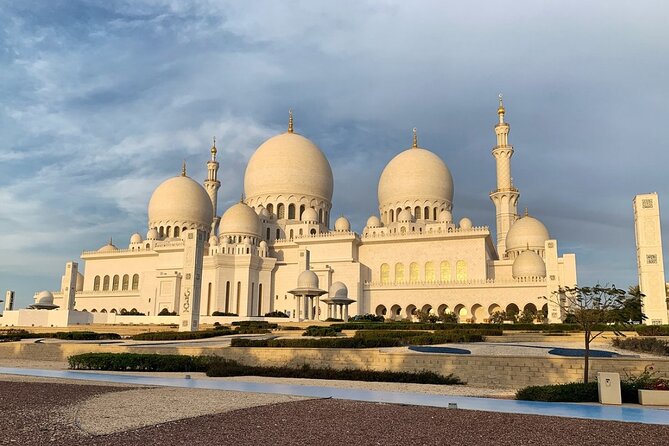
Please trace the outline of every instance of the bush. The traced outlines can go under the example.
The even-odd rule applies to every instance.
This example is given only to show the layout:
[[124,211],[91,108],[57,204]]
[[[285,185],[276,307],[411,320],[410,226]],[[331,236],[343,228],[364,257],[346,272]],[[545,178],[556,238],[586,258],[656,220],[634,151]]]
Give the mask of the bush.
[[279,311],[271,311],[273,312],[269,312],[264,315],[266,317],[275,317],[287,318],[291,317],[287,314],[283,312]]
[[158,316],[173,316],[177,315],[176,311],[170,312],[167,308],[163,308],[158,314]]
[[278,323],[270,323],[266,321],[235,321],[230,324],[233,326],[245,327],[248,328],[248,327],[268,329],[274,329],[278,328]]
[[238,314],[229,312],[214,311],[212,314],[212,316],[238,316]]
[[225,328],[219,329],[217,329],[193,332],[178,332],[173,331],[153,332],[149,332],[137,334],[131,337],[134,340],[148,340],[153,341],[174,340],[178,340],[201,339],[236,334],[236,332]]
[[144,316],[145,314],[140,312],[134,308],[129,311],[122,309],[119,314],[121,315],[128,316]]
[[[526,387],[517,391],[516,396],[517,400],[539,401],[552,402],[598,402],[598,383],[596,381],[587,383],[574,383]],[[631,378],[621,381],[621,394],[623,403],[631,403],[638,404],[638,389],[644,388],[645,382],[643,377]]]
[[328,318],[324,321],[329,322],[343,322],[343,319],[335,318]]
[[302,327],[294,326],[279,326],[279,330],[290,331],[300,331],[304,329]]
[[350,322],[384,322],[384,319],[385,320],[383,316],[379,316],[372,314],[365,314],[363,315],[356,315],[350,318],[349,319]]
[[99,333],[88,331],[57,332],[53,333],[31,333],[25,330],[17,329],[11,329],[0,333],[0,342],[5,342],[18,341],[22,339],[41,338],[52,338],[64,340],[110,340],[121,339],[120,335],[116,333]]
[[236,334],[266,334],[271,333],[271,329],[252,327],[237,327],[235,331],[233,332]]
[[153,354],[119,353],[87,353],[69,357],[68,361],[70,369],[91,370],[136,371],[167,372],[206,372],[212,363],[221,360],[215,357],[204,356],[169,355]]
[[636,337],[638,338],[614,338],[612,342],[613,346],[623,349],[639,352],[649,353],[662,356],[669,356],[669,341],[660,340],[655,338]]
[[440,320],[445,323],[458,323],[458,316],[454,313],[449,313],[445,312],[440,316]]
[[337,327],[325,326],[308,326],[302,336],[328,337],[333,337],[337,336],[337,334],[341,332],[341,328]]
[[639,325],[634,327],[634,330],[641,336],[669,336],[669,325]]

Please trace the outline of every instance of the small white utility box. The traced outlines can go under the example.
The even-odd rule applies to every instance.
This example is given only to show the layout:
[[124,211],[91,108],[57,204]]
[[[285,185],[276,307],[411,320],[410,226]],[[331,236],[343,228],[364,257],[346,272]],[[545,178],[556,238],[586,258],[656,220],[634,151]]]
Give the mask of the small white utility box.
[[597,374],[599,401],[601,404],[620,405],[622,404],[621,391],[620,376],[618,373],[606,372],[598,372]]

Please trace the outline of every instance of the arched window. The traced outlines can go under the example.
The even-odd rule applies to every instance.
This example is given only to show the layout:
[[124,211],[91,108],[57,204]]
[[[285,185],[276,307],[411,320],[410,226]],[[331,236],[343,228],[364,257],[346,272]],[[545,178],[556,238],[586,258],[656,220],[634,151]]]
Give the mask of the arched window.
[[101,280],[100,276],[95,276],[94,281],[93,290],[95,291],[99,291],[100,289],[100,280]]
[[145,247],[147,248],[145,249],[150,249],[150,243],[147,243]]
[[285,217],[285,207],[283,203],[281,203],[277,205],[277,219],[284,219]]
[[410,264],[410,283],[415,283],[419,282],[419,268],[417,263],[414,262]]
[[380,271],[380,275],[381,283],[383,284],[387,284],[391,281],[389,275],[390,269],[388,264],[385,263],[381,265]]
[[171,231],[171,226],[167,226],[166,231],[166,237],[170,237]]
[[288,219],[295,219],[295,205],[293,204],[289,204],[288,209]]
[[458,260],[456,264],[456,280],[459,281],[466,281],[467,279],[467,266],[465,261],[463,260]]
[[391,209],[389,212],[390,217],[390,221],[391,223],[394,222],[394,210]]
[[101,313],[107,313],[107,311],[104,307],[100,312]]
[[277,228],[276,231],[276,238],[277,240],[280,239],[280,229]]
[[123,274],[122,285],[122,290],[128,290],[129,286],[129,275],[125,274],[124,276]]
[[258,316],[262,316],[263,314],[262,310],[263,300],[263,293],[262,295],[263,288],[262,284],[258,284]]
[[181,231],[182,232],[186,231],[187,229],[188,228],[184,226]]
[[175,227],[174,230],[174,237],[178,237],[180,234],[180,229],[179,227]]
[[425,281],[428,282],[434,282],[435,280],[435,271],[433,262],[430,261],[425,263]]
[[395,283],[404,283],[404,265],[401,263],[396,263],[395,266]]
[[430,209],[427,205],[424,209],[424,215],[426,220],[429,220],[430,214]]
[[230,281],[227,281],[226,283],[225,300],[224,306],[224,310],[226,313],[230,312],[229,306],[230,300]]
[[119,289],[119,279],[120,281],[119,275],[114,275],[113,278],[112,286],[112,290],[115,291]]
[[107,275],[105,275],[103,279],[103,290],[105,290],[105,291],[109,290],[110,282],[110,277]]
[[139,286],[139,274],[134,274],[132,278],[132,290],[138,290]]
[[312,228],[310,231],[311,236],[312,235],[316,235],[316,229]]
[[112,313],[117,314],[117,310],[115,309],[113,309],[109,312]]
[[159,230],[159,234],[161,238],[164,236],[164,228],[162,225]]
[[323,223],[323,210],[321,209],[319,209],[319,223]]
[[302,219],[302,215],[305,210],[305,205],[301,205],[299,209],[299,217],[300,221]]
[[290,236],[289,237],[291,241],[293,238],[293,234],[294,232],[292,228],[289,232]]
[[242,312],[240,312],[241,298],[241,281],[238,281],[237,283],[237,287],[236,306],[236,311],[235,311],[238,315]]
[[325,211],[324,218],[324,222],[327,226],[329,223],[329,212],[327,211]]
[[396,216],[399,220],[399,214],[401,213],[402,209],[403,208],[397,208],[396,211]]
[[422,219],[422,215],[421,208],[422,207],[416,206],[414,210],[414,215],[416,219]]
[[301,227],[299,230],[299,235],[302,236],[303,234],[303,230]]
[[270,233],[270,228],[268,228],[270,227],[266,228],[266,240],[268,241],[270,240],[270,236],[271,232]]
[[270,216],[270,218],[272,217],[274,208],[272,203],[269,203],[266,208]]
[[440,281],[443,282],[450,282],[451,280],[451,269],[450,262],[446,261],[442,261],[440,265]]
[[433,220],[435,220],[436,221],[438,217],[437,216],[437,209],[435,206],[433,209]]

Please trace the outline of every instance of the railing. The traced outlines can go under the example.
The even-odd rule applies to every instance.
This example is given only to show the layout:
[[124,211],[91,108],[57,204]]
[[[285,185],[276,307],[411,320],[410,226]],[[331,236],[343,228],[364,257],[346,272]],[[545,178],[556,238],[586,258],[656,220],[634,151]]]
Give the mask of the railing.
[[374,282],[364,281],[363,286],[368,288],[375,287],[375,288],[382,287],[425,287],[444,286],[459,287],[471,285],[500,285],[529,284],[539,284],[546,283],[546,277],[525,277],[527,278],[507,279],[473,279],[461,281],[428,281],[406,282]]
[[470,233],[485,233],[489,232],[488,226],[477,226],[469,229],[457,228],[453,228],[449,230],[442,230],[441,232],[435,231],[421,231],[423,232],[408,231],[404,233],[398,232],[392,232],[385,231],[386,227],[376,228],[372,228],[380,231],[373,234],[368,230],[361,235],[362,239],[396,238],[415,238],[426,237],[424,238],[447,236],[458,236]]

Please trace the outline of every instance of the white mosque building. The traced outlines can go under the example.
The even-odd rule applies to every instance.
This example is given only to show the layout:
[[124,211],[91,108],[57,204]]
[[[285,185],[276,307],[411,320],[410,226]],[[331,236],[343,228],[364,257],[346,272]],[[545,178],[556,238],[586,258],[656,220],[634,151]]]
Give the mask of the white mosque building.
[[[560,287],[577,284],[575,254],[558,255],[558,244],[541,221],[531,215],[518,213],[519,191],[512,183],[510,162],[515,149],[508,143],[509,126],[500,97],[496,130],[497,143],[491,152],[496,162],[497,186],[490,196],[496,211],[495,238],[488,226],[475,226],[469,218],[453,219],[453,178],[442,158],[420,146],[414,129],[413,146],[397,154],[385,167],[378,183],[378,212],[370,216],[361,232],[354,231],[346,217],[339,217],[330,226],[334,180],[331,167],[323,151],[312,141],[294,131],[291,113],[288,130],[265,141],[249,159],[244,178],[244,199],[217,215],[217,194],[220,186],[216,145],[211,148],[207,179],[201,184],[187,175],[185,167],[180,175],[160,183],[149,200],[147,233],[130,235],[128,247],[119,248],[110,242],[97,250],[83,252],[83,275],[78,270],[75,277],[64,277],[62,290],[52,293],[53,305],[69,308],[67,283],[76,284],[73,309],[103,316],[136,310],[150,318],[166,311],[180,313],[183,292],[184,232],[195,228],[206,232],[201,278],[200,316],[206,320],[215,312],[234,313],[240,318],[261,317],[272,311],[283,311],[295,319],[321,319],[329,317],[371,313],[394,319],[413,318],[420,309],[438,314],[453,311],[461,322],[486,322],[495,311],[544,311],[550,322],[559,322],[562,316],[557,306],[549,308],[539,297],[547,296]],[[304,289],[310,297],[298,295]],[[335,305],[338,298],[347,305]]]

